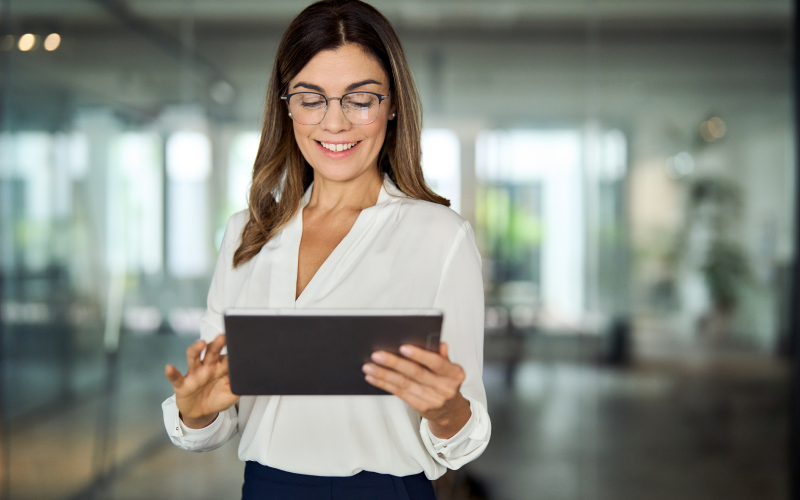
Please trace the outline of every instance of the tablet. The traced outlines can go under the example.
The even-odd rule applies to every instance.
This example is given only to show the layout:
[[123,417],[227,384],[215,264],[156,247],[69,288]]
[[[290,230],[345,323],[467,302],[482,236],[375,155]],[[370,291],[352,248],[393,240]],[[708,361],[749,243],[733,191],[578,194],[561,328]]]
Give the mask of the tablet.
[[363,365],[377,349],[398,354],[400,345],[409,344],[437,352],[443,316],[441,311],[428,309],[394,309],[380,310],[338,309],[334,310],[272,309],[228,309],[224,314],[231,391],[238,395],[384,395],[389,394],[364,381]]

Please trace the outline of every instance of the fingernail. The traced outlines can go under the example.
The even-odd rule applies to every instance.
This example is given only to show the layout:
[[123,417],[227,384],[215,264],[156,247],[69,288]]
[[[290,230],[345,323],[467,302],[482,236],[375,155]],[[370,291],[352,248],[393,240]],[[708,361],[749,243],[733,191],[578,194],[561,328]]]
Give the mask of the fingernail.
[[374,352],[371,357],[375,361],[379,363],[385,362],[386,360],[386,355],[381,352]]
[[413,352],[413,350],[410,346],[404,345],[399,349],[402,354],[406,356],[411,356]]
[[362,368],[362,369],[365,373],[372,374],[375,372],[375,368],[373,365],[369,364],[364,364]]

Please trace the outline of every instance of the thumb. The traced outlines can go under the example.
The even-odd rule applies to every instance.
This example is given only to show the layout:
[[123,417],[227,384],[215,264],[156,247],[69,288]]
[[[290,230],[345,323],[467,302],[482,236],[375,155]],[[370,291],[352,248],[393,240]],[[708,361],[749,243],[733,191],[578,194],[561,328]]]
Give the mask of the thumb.
[[441,356],[449,360],[448,351],[449,353],[448,345],[444,342],[440,342],[439,348],[439,352]]

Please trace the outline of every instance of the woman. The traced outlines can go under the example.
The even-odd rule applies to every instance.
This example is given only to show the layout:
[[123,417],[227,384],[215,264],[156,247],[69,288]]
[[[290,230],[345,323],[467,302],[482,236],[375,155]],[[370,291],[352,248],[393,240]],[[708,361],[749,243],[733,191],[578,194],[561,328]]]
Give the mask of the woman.
[[[209,293],[208,309],[201,321],[201,340],[187,349],[188,373],[184,376],[171,364],[165,370],[176,391],[163,405],[165,425],[173,442],[181,448],[202,452],[221,446],[238,430],[241,434],[239,457],[246,462],[243,498],[435,498],[430,481],[478,457],[487,445],[491,429],[482,381],[483,297],[480,259],[470,225],[447,207],[449,203],[426,187],[420,165],[420,110],[417,93],[400,44],[390,24],[377,10],[359,1],[334,0],[315,3],[300,13],[283,34],[269,83],[262,136],[254,168],[249,207],[229,219]],[[400,356],[378,351],[364,367],[366,381],[394,395],[370,397],[282,396],[237,397],[230,392],[226,357],[221,354],[225,342],[222,312],[230,307],[311,308],[436,308],[444,311],[441,349],[439,354],[403,345]]]

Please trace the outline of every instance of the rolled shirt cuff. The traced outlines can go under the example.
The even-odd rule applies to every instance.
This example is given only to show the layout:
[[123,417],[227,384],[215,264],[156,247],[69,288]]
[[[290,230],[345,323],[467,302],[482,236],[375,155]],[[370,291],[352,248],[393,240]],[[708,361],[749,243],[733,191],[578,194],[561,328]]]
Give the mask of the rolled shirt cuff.
[[467,423],[453,436],[447,439],[441,439],[433,435],[428,424],[428,420],[423,418],[420,425],[420,429],[423,442],[430,455],[439,463],[451,469],[457,469],[481,455],[487,445],[491,434],[491,425],[488,413],[482,404],[468,396],[464,395],[470,404],[471,416]]

